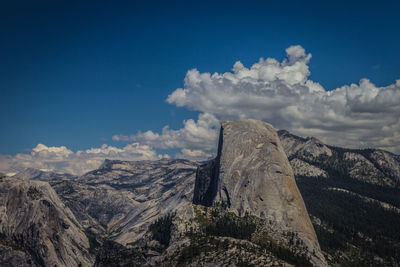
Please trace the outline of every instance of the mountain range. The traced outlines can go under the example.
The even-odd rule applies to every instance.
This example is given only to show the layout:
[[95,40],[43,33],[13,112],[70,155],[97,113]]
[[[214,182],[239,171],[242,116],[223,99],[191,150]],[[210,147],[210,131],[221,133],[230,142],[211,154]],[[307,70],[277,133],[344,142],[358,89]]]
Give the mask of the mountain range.
[[80,176],[28,169],[11,177],[0,178],[0,266],[7,266],[209,266],[328,266],[392,266],[400,263],[400,156],[380,149],[349,149],[330,146],[313,137],[303,138],[283,130],[277,131],[268,123],[249,119],[235,122],[222,122],[217,158],[205,163],[178,159],[164,159],[156,161],[129,161],[107,160],[97,169]]

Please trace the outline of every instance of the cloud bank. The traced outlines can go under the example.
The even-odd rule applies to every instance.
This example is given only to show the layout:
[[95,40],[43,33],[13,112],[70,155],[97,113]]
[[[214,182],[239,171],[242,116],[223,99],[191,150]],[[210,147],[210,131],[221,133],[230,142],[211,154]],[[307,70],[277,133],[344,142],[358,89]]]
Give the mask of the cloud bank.
[[198,160],[206,159],[212,157],[212,153],[215,149],[217,145],[217,138],[220,125],[219,120],[211,114],[207,113],[203,113],[199,115],[197,122],[192,119],[190,119],[183,122],[184,127],[178,130],[172,130],[167,126],[163,127],[161,134],[152,131],[140,132],[129,136],[123,135],[114,135],[112,140],[119,141],[132,141],[136,142],[160,149],[181,149],[181,153],[177,153],[176,157]]
[[74,152],[64,146],[56,147],[49,147],[40,143],[34,148],[33,148],[30,154],[25,154],[21,153],[14,156],[0,156],[0,169],[4,172],[13,173],[21,171],[27,168],[33,168],[50,171],[69,173],[79,175],[91,170],[98,168],[105,158],[111,159],[130,160],[153,160],[167,157],[167,155],[158,155],[152,148],[147,145],[141,145],[138,143],[131,143],[122,148],[118,148],[104,144],[99,148],[93,148],[86,150],[81,150]]
[[[176,90],[166,98],[168,103],[202,112],[202,116],[212,116],[220,120],[235,120],[243,118],[255,118],[269,122],[279,129],[285,129],[302,136],[316,136],[328,144],[356,148],[375,147],[384,149],[394,152],[400,152],[400,80],[387,86],[378,87],[367,79],[361,79],[358,84],[345,85],[332,91],[327,91],[320,84],[309,79],[310,73],[308,65],[312,56],[300,46],[292,46],[286,49],[286,57],[281,62],[273,58],[261,59],[248,69],[239,61],[234,64],[232,72],[218,73],[201,73],[195,69],[188,71],[184,81],[184,87]],[[151,146],[162,147],[175,142],[174,136],[169,133],[169,127],[160,134],[149,132],[132,135],[129,139],[145,143]],[[215,140],[210,138],[203,138],[203,147],[186,142],[184,146],[188,149],[201,149],[210,154],[210,145],[215,144]],[[186,131],[186,124],[183,129],[174,131],[178,133]],[[216,137],[215,131],[210,136]],[[195,134],[191,137],[196,140]]]
[[231,72],[219,73],[201,73],[195,69],[189,70],[184,79],[184,86],[171,93],[166,100],[168,103],[200,112],[197,121],[190,119],[183,122],[183,128],[175,130],[166,125],[160,133],[149,131],[128,135],[115,135],[112,139],[116,141],[135,142],[122,148],[118,148],[106,145],[84,151],[73,152],[65,147],[48,147],[40,144],[29,154],[18,154],[14,157],[0,156],[0,171],[9,170],[20,170],[25,167],[31,167],[69,172],[79,174],[97,167],[106,158],[131,160],[154,159],[166,156],[158,155],[154,149],[179,150],[175,157],[199,160],[207,159],[215,155],[219,128],[219,120],[235,120],[245,118],[253,118],[267,121],[279,129],[286,129],[300,136],[314,136],[329,144],[346,147],[357,148],[373,147],[400,153],[400,79],[387,86],[378,87],[366,78],[360,80],[358,84],[347,85],[328,91],[317,82],[310,80],[309,62],[312,56],[299,45],[286,48],[286,57],[281,61],[271,58],[261,59],[248,68],[239,61],[234,64]]

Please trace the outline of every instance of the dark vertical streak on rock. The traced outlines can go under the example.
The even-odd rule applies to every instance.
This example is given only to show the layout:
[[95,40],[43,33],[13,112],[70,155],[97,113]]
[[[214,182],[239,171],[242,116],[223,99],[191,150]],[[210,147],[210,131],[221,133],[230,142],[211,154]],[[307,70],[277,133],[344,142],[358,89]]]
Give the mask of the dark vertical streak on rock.
[[231,207],[231,203],[230,198],[228,191],[226,187],[224,187],[223,190],[226,196],[227,201],[227,205],[229,209]]
[[218,148],[218,152],[216,158],[205,164],[198,167],[196,174],[193,202],[195,204],[200,204],[206,206],[210,206],[212,205],[218,190],[219,177],[220,167],[220,160],[223,143],[223,129],[221,126],[220,132]]

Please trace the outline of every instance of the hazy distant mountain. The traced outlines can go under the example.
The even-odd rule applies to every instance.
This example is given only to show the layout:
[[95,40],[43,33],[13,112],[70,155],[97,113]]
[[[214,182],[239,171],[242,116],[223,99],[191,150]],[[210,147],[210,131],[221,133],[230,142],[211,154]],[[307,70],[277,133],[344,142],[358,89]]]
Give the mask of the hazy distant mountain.
[[45,181],[60,180],[64,179],[73,180],[77,178],[78,177],[67,173],[58,173],[50,171],[45,171],[32,168],[28,168],[12,176],[14,178],[25,180],[36,180]]

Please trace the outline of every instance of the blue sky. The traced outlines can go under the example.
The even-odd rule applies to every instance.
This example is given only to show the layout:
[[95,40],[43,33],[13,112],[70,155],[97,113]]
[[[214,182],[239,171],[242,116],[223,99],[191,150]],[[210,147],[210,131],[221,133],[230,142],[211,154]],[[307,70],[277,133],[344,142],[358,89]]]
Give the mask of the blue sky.
[[0,6],[0,101],[2,110],[0,117],[0,154],[25,153],[40,143],[50,146],[65,146],[73,151],[98,147],[105,143],[119,147],[126,144],[112,140],[113,135],[127,135],[148,130],[160,132],[163,126],[168,125],[173,129],[181,129],[184,120],[197,118],[204,110],[187,106],[180,107],[166,102],[167,97],[177,89],[184,87],[184,79],[188,70],[195,68],[200,72],[223,73],[231,71],[233,64],[239,60],[248,68],[262,57],[271,57],[281,61],[286,57],[285,49],[292,45],[300,45],[313,56],[308,64],[310,72],[309,79],[318,82],[327,90],[358,82],[362,78],[367,78],[378,87],[393,84],[400,78],[400,21],[398,17],[399,1],[167,1],[1,1]]

